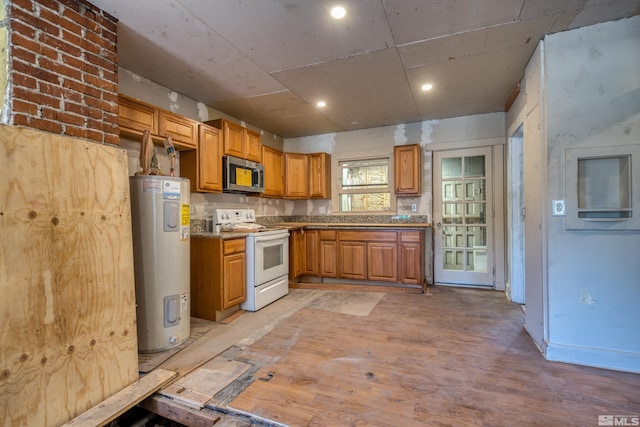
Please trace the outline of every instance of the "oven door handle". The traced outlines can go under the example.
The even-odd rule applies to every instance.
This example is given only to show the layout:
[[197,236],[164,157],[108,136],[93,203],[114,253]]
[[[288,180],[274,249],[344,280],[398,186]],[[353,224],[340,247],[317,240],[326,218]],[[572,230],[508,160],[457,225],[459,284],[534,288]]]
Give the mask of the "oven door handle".
[[282,233],[266,235],[262,236],[256,236],[255,239],[256,242],[263,242],[268,241],[279,240],[287,237],[289,234],[287,231],[286,233]]

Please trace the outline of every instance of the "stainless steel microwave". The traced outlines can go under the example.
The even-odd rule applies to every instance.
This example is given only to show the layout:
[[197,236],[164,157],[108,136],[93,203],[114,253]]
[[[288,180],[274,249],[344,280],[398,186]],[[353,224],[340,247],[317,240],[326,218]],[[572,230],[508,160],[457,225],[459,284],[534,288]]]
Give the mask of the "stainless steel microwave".
[[231,156],[223,156],[223,191],[227,192],[246,193],[258,193],[264,191],[264,167],[262,164]]

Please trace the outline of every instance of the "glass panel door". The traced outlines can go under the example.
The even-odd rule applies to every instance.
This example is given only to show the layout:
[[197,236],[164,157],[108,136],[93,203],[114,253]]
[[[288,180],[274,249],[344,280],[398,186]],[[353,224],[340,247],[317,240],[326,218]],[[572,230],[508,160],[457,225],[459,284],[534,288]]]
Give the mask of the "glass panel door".
[[475,149],[450,151],[435,153],[434,172],[435,186],[434,198],[435,282],[476,286],[493,286],[493,258],[490,238],[491,234],[491,218],[488,213],[493,212],[490,195],[491,183],[491,147]]

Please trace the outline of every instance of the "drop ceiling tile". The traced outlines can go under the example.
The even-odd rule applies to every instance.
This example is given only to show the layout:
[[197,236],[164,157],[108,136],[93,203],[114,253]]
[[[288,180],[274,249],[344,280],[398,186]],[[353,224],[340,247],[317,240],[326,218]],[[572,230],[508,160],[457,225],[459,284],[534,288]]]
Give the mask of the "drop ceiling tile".
[[515,21],[519,17],[522,0],[383,0],[383,2],[394,38],[397,45],[405,44],[482,28]]
[[398,49],[405,67],[410,68],[450,60],[462,59],[469,56],[518,46],[531,45],[530,51],[533,52],[537,43],[551,27],[556,17],[550,16],[544,16],[527,21],[521,21],[468,32],[407,45],[400,46]]
[[277,118],[266,120],[260,120],[254,123],[256,126],[269,131],[284,138],[292,138],[340,132],[344,131],[345,129],[337,125],[320,113],[316,112],[315,113],[305,114],[282,118]]
[[392,48],[368,54],[281,72],[273,74],[277,79],[303,100],[313,105],[319,100],[327,101],[327,107],[321,110],[324,115],[343,128],[348,129],[371,127],[414,121],[419,119],[410,89],[396,50]]
[[584,8],[579,12],[574,20],[569,27],[571,29],[610,20],[615,20],[636,14],[640,14],[640,1],[636,0],[612,0],[608,1],[598,0],[588,0]]
[[204,2],[200,0],[181,0],[183,5],[204,21],[227,41],[245,54],[266,71],[274,72],[356,55],[389,47],[393,42],[381,3],[377,0],[353,0],[343,3],[347,9],[347,16],[341,20],[335,20],[329,17],[329,10],[336,2],[323,0],[317,1],[299,0],[257,1],[218,0],[214,2]]
[[524,4],[522,8],[522,12],[519,19],[525,20],[548,15],[553,15],[570,10],[579,10],[584,4],[586,0],[524,0]]
[[503,111],[505,104],[515,85],[522,79],[524,67],[531,55],[529,45],[506,49],[502,51],[490,52],[450,61],[413,68],[407,71],[407,76],[415,92],[425,80],[431,81],[434,86],[433,90],[416,95],[416,104],[422,120],[457,116],[459,111],[465,114],[477,114],[483,112]]

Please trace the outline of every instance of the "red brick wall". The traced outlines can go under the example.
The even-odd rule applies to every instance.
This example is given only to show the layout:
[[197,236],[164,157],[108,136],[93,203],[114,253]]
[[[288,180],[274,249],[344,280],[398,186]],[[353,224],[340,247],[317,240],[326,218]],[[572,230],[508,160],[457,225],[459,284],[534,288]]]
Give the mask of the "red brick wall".
[[13,125],[24,126],[108,144],[119,144],[118,111],[117,50],[116,46],[117,34],[116,19],[83,0],[9,0],[10,19],[11,121]]

